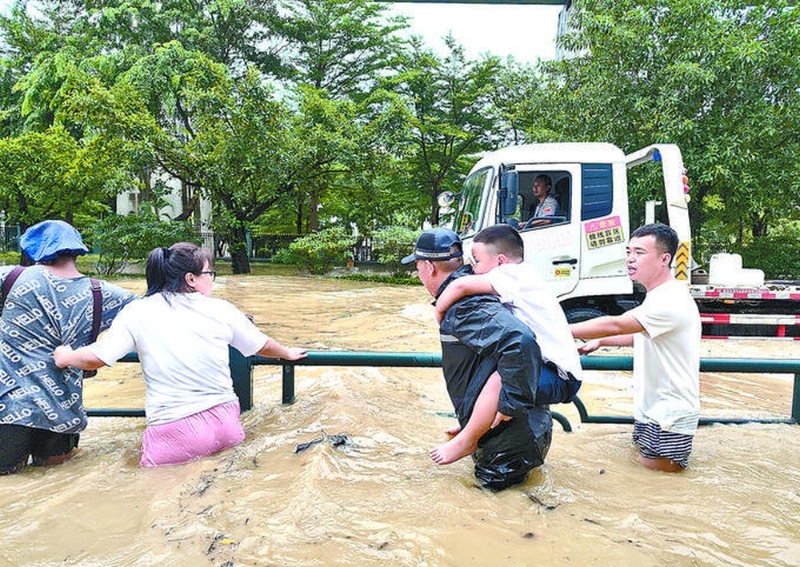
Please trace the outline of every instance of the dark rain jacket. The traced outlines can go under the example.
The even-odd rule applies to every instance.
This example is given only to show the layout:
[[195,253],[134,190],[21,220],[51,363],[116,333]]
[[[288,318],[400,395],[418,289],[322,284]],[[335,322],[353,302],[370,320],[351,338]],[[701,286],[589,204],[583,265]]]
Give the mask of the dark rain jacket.
[[[501,377],[502,383],[498,411],[514,418],[502,423],[485,434],[478,442],[478,449],[474,455],[476,476],[486,488],[497,490],[526,481],[529,471],[543,463],[551,442],[552,424],[549,406],[538,406],[534,403],[541,364],[541,354],[533,332],[502,305],[497,297],[488,295],[465,296],[447,310],[440,326],[443,371],[448,391],[460,424],[463,428],[470,418],[475,402],[490,375],[497,369]],[[471,274],[471,269],[465,266],[452,274],[440,287],[437,296],[455,279]]]

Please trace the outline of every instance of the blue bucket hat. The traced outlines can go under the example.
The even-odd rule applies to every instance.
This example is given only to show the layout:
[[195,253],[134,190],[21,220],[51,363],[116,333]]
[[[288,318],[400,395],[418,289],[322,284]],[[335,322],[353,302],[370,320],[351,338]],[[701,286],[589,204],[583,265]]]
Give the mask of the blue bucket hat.
[[463,254],[460,248],[453,253],[451,250],[454,244],[462,244],[459,236],[449,228],[441,227],[437,227],[425,231],[417,239],[414,252],[401,260],[401,264],[409,264],[417,260],[423,260],[438,261],[461,257]]
[[34,262],[39,262],[53,260],[61,254],[75,256],[87,254],[89,249],[84,245],[80,233],[72,226],[64,221],[56,220],[47,220],[29,227],[21,237],[19,242],[22,249]]

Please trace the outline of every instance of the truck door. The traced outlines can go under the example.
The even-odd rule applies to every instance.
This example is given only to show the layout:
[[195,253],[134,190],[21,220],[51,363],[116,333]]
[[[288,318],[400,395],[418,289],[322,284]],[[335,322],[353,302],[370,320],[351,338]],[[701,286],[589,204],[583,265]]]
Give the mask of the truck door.
[[[540,164],[533,166],[517,165],[519,199],[515,216],[519,221],[519,228],[525,244],[525,261],[534,264],[553,292],[559,297],[570,293],[578,283],[580,275],[581,245],[581,195],[578,189],[581,185],[581,169],[579,164]],[[552,211],[552,206],[540,208],[539,214],[546,212],[549,216],[535,217],[539,198],[535,195],[533,186],[537,178],[550,181],[550,194],[558,203],[558,210]]]

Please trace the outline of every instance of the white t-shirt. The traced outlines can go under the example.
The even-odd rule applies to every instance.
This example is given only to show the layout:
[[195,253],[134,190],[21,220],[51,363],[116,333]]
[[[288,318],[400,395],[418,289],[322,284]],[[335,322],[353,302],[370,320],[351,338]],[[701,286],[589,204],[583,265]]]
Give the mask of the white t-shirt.
[[158,293],[127,305],[115,319],[111,327],[98,341],[90,346],[93,353],[109,366],[133,350],[138,353],[146,386],[145,411],[148,425],[168,423],[237,399],[233,389],[229,366],[229,344],[246,356],[250,356],[258,352],[270,339],[229,302],[195,293]]
[[535,334],[543,357],[578,379],[582,379],[582,371],[579,354],[565,315],[557,299],[533,265],[528,263],[502,264],[486,274],[492,286],[502,302],[511,309],[515,316],[525,323]]
[[634,417],[637,421],[657,423],[664,431],[691,435],[695,433],[700,415],[699,380],[701,322],[697,306],[685,286],[676,280],[669,280],[648,292],[643,304],[625,313],[636,319],[645,328],[645,333],[635,333],[634,338]]

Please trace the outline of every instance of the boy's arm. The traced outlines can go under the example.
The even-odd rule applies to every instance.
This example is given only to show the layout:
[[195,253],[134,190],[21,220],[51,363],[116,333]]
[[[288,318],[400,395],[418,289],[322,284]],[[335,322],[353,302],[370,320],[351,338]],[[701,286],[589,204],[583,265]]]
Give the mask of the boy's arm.
[[449,284],[447,287],[437,299],[435,307],[435,317],[437,324],[441,324],[445,311],[460,299],[466,296],[484,294],[495,295],[496,293],[489,279],[486,275],[469,275],[457,279]]

